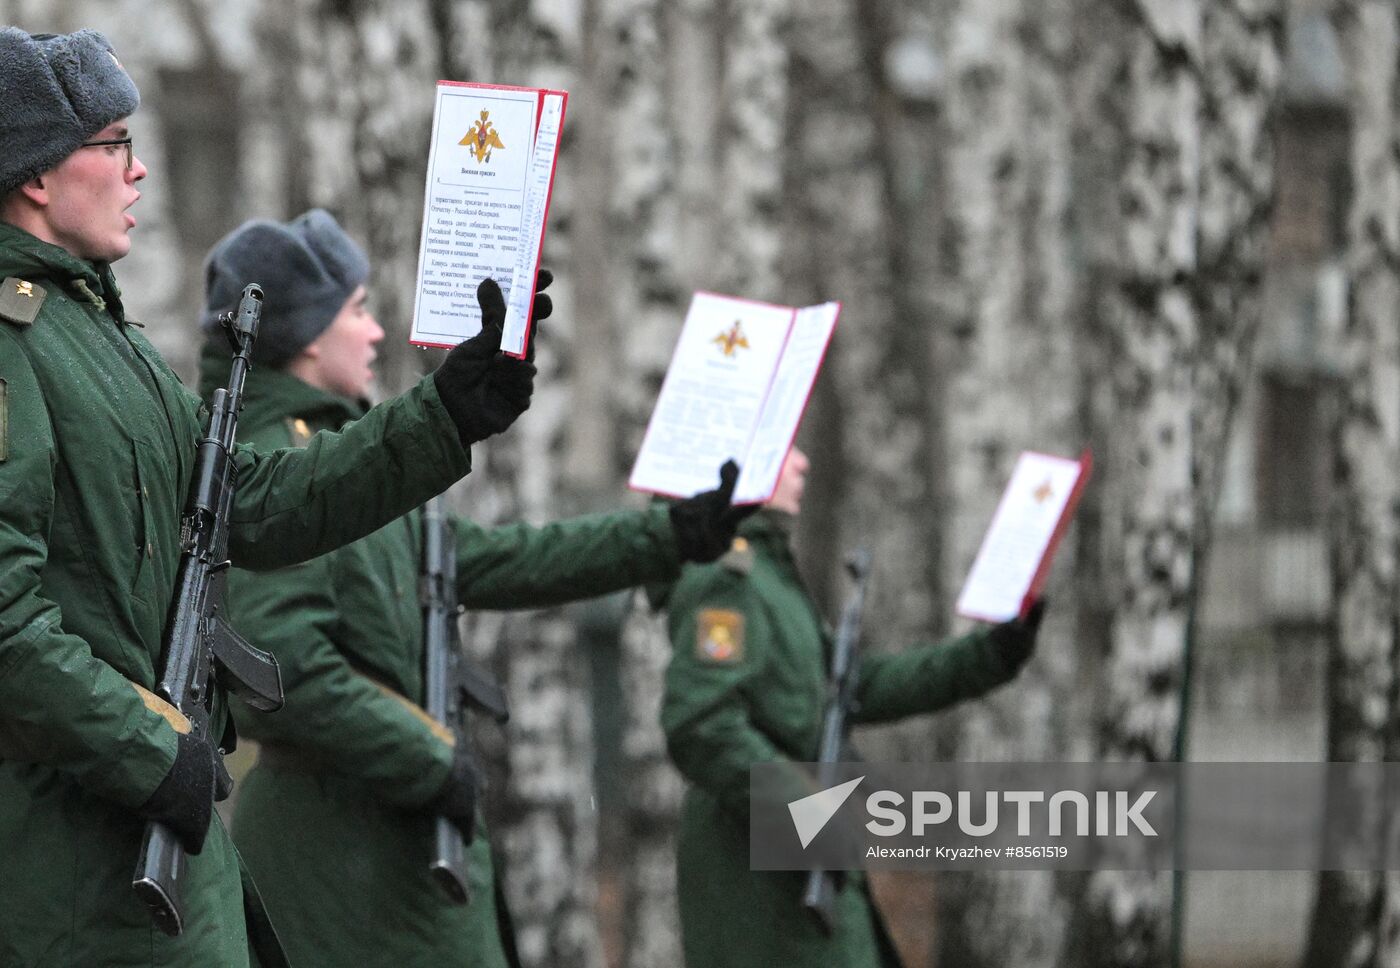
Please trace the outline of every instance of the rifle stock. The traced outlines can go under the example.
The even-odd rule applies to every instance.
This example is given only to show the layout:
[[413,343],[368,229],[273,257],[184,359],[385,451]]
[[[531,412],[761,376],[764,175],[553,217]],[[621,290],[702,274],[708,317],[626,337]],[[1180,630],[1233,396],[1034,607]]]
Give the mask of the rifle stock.
[[471,901],[471,895],[464,843],[460,832],[447,818],[437,817],[434,823],[434,836],[433,855],[429,865],[429,874],[450,902],[463,906]]
[[[847,558],[846,567],[853,583],[852,591],[844,606],[833,650],[818,758],[818,789],[827,789],[835,783],[835,766],[840,762],[842,749],[848,730],[848,715],[854,704],[859,678],[860,631],[864,601],[872,560],[869,550],[858,549]],[[829,936],[834,933],[836,926],[835,900],[838,873],[820,868],[814,868],[809,871],[802,898],[803,907],[814,916],[820,929]]]

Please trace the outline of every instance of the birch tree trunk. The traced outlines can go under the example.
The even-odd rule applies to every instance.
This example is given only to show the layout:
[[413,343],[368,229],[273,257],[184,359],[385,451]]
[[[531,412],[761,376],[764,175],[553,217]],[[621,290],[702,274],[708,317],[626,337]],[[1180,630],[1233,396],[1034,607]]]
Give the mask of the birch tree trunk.
[[[1211,547],[1211,526],[1222,487],[1226,450],[1244,389],[1249,383],[1262,320],[1263,279],[1268,259],[1269,221],[1273,211],[1275,125],[1287,14],[1287,0],[1230,0],[1205,4],[1202,13],[1201,165],[1198,232],[1199,270],[1195,287],[1199,311],[1202,364],[1198,371],[1193,426],[1197,488],[1197,555],[1205,559]],[[1197,569],[1198,583],[1206,570]]]
[[[681,264],[678,242],[680,200],[675,111],[684,110],[673,100],[681,72],[672,58],[673,23],[656,0],[610,0],[604,6],[602,36],[616,39],[603,64],[604,90],[613,109],[606,121],[611,178],[607,213],[612,255],[606,266],[612,284],[607,306],[613,329],[610,341],[624,361],[625,378],[609,381],[610,427],[621,427],[600,451],[613,457],[614,477],[620,479],[630,467],[671,355],[689,292],[680,275],[694,266]],[[675,869],[675,838],[684,783],[669,762],[659,721],[664,671],[671,654],[663,618],[653,614],[643,595],[634,598],[622,633],[623,757],[626,850],[620,861],[622,964],[626,968],[649,968],[682,963]]]
[[[1334,591],[1328,686],[1328,760],[1373,762],[1395,760],[1400,751],[1397,729],[1397,650],[1400,646],[1400,380],[1400,340],[1395,323],[1400,314],[1400,125],[1397,121],[1400,87],[1397,52],[1400,35],[1396,4],[1372,0],[1338,0],[1333,9],[1347,69],[1351,122],[1351,207],[1348,214],[1345,260],[1351,284],[1347,320],[1338,340],[1342,362],[1340,414],[1332,437],[1335,480],[1330,536]],[[1366,968],[1400,964],[1397,936],[1400,883],[1394,872],[1321,872],[1305,964],[1310,968]]]
[[[1094,240],[1091,318],[1098,355],[1089,365],[1109,378],[1100,395],[1102,473],[1098,478],[1103,518],[1110,615],[1098,740],[1104,759],[1160,761],[1172,758],[1179,718],[1183,660],[1195,563],[1193,543],[1196,534],[1192,420],[1201,347],[1199,322],[1190,287],[1198,266],[1202,44],[1202,5],[1194,0],[1133,0],[1129,2],[1088,2],[1080,27],[1094,54],[1085,62],[1090,171],[1103,181],[1086,182],[1100,203],[1087,225]],[[1167,964],[1170,942],[1169,874],[1099,871],[1088,878],[1079,930],[1072,930],[1070,963],[1102,967]]]
[[718,223],[714,227],[714,237],[722,242],[716,278],[725,290],[757,299],[782,301],[782,281],[779,274],[782,248],[782,180],[788,98],[787,73],[789,0],[719,0],[724,71],[718,96],[722,108],[711,144],[719,151],[719,169],[722,174]]
[[[822,613],[833,618],[846,592],[841,559],[857,545],[871,549],[876,562],[867,622],[863,643],[870,650],[902,649],[937,632],[944,619],[937,569],[945,521],[938,500],[942,384],[933,353],[939,252],[934,232],[940,200],[937,116],[924,90],[916,104],[892,83],[885,66],[894,41],[916,33],[926,54],[930,30],[925,20],[905,18],[899,4],[812,0],[794,8],[784,205],[789,222],[785,272],[796,304],[840,299],[842,316],[799,439],[813,460],[797,540],[798,561]],[[932,944],[933,896],[931,878],[872,878],[872,886],[899,949],[911,965],[927,961]],[[857,746],[870,759],[929,758],[929,723],[913,721],[897,726],[859,732]]]
[[[614,439],[618,468],[630,467],[671,355],[691,290],[702,287],[771,301],[784,298],[778,273],[782,247],[780,193],[786,90],[785,0],[736,4],[698,0],[666,6],[652,0],[606,0],[602,35],[620,41],[605,69],[611,111],[613,177],[609,215],[615,245],[610,306],[618,330],[612,341],[625,361],[626,380],[614,380],[613,407],[623,432]],[[684,783],[668,761],[658,717],[670,648],[663,617],[651,615],[639,595],[623,633],[624,734],[628,851],[622,876],[624,914],[622,963],[630,968],[660,968],[681,963],[675,880],[674,843]]]
[[652,613],[646,601],[635,601],[624,628],[622,682],[628,700],[623,737],[627,781],[627,852],[624,885],[623,968],[664,968],[682,963],[676,880],[675,840],[685,783],[669,761],[659,720],[663,677],[672,655],[663,617]]
[[[500,816],[494,820],[502,849],[506,892],[516,924],[519,953],[525,966],[601,965],[602,955],[597,923],[597,824],[590,680],[573,621],[557,610],[506,617],[496,646],[497,666],[516,710],[507,738],[507,775]],[[551,295],[563,311],[543,326],[537,360],[540,370],[530,411],[506,434],[490,442],[481,473],[506,516],[541,522],[578,508],[562,464],[573,419],[571,396],[577,373],[571,363],[571,346],[584,322],[571,314],[577,169],[590,161],[574,155],[569,165],[561,164],[555,185],[543,262],[557,273]],[[492,51],[486,69],[494,81],[574,89],[582,45],[583,5],[566,2],[489,5],[489,36],[469,48]],[[575,117],[566,121],[564,152],[569,151]]]
[[[867,614],[882,616],[865,630],[867,649],[903,648],[941,630],[945,619],[938,568],[944,525],[937,481],[942,464],[942,385],[932,334],[939,321],[926,259],[936,251],[922,206],[936,204],[937,190],[911,188],[900,160],[905,144],[922,152],[936,135],[928,114],[912,117],[885,73],[885,56],[902,25],[894,5],[851,3],[842,12],[829,5],[824,29],[814,20],[802,43],[802,97],[792,105],[800,124],[792,153],[792,203],[803,215],[805,233],[792,257],[796,275],[816,298],[841,298],[844,310],[828,359],[811,431],[814,484],[833,492],[829,508],[819,503],[804,512],[802,539],[825,536],[826,560],[802,557],[830,616],[842,587],[841,556],[859,544],[869,548],[876,559]],[[907,740],[908,748],[924,749],[924,729],[916,723],[862,740],[863,747],[896,753]],[[824,475],[840,475],[835,485],[823,480]]]
[[[1073,318],[1073,271],[1069,232],[1070,116],[1068,76],[1071,4],[1028,4],[1018,0],[960,3],[949,11],[947,126],[948,285],[956,317],[942,343],[948,350],[947,462],[950,505],[946,585],[951,598],[968,572],[1016,457],[1027,448],[1075,456],[1084,441],[1077,405],[1078,363],[1083,336]],[[1060,581],[1046,592],[1052,604],[1035,659],[1007,689],[963,708],[957,715],[957,759],[1062,761],[1084,755],[1070,743],[1088,732],[1082,703],[1074,701],[1077,605],[1071,585]],[[939,965],[1054,965],[1063,945],[1070,903],[1056,892],[1056,875],[1041,871],[950,873],[939,878]]]
[[676,21],[684,17],[684,11],[668,14],[657,0],[606,0],[601,35],[618,41],[608,49],[602,68],[607,101],[614,107],[600,125],[608,134],[606,147],[607,195],[607,227],[612,255],[605,265],[610,284],[606,306],[610,326],[604,340],[619,353],[624,379],[609,379],[611,427],[620,427],[598,449],[612,458],[611,473],[615,480],[628,474],[670,359],[693,284],[700,274],[691,254],[682,259],[681,162],[677,132],[690,121],[687,107],[700,108],[709,98],[677,98],[677,88],[692,90],[704,80],[684,75],[684,61],[676,53]]
[[[1253,3],[1089,3],[1084,28],[1104,41],[1087,67],[1087,96],[1097,128],[1086,133],[1089,171],[1104,179],[1103,203],[1087,222],[1104,247],[1093,251],[1095,345],[1105,354],[1093,364],[1111,379],[1097,394],[1105,472],[1098,478],[1103,531],[1110,624],[1099,741],[1105,759],[1169,760],[1180,756],[1190,641],[1228,429],[1257,333],[1266,218],[1271,187],[1269,109],[1277,79],[1282,26],[1281,4]],[[1072,930],[1070,963],[1125,965],[1165,963],[1174,952],[1167,875],[1101,872],[1089,876],[1080,930]]]

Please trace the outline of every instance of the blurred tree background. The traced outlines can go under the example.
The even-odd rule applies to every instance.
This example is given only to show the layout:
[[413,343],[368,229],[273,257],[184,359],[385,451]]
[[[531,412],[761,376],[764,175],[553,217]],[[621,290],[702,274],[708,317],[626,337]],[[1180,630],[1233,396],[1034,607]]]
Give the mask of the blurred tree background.
[[[381,347],[381,389],[394,393],[438,359],[407,345],[435,79],[561,86],[572,94],[543,260],[558,275],[535,405],[513,432],[483,448],[455,499],[481,521],[549,518],[640,501],[623,487],[691,294],[697,287],[794,305],[839,298],[846,308],[802,431],[814,464],[798,545],[807,582],[829,614],[840,600],[840,554],[859,540],[877,554],[866,646],[882,650],[959,628],[950,608],[1017,453],[1095,451],[1096,474],[1051,581],[1051,608],[1037,657],[1015,685],[976,707],[861,737],[870,759],[1392,760],[1400,750],[1400,3],[1374,0],[0,0],[2,19],[37,32],[91,26],[106,32],[144,93],[132,133],[148,167],[134,253],[118,267],[130,308],[179,372],[193,376],[204,252],[243,219],[328,207],[371,253],[373,306],[391,336]],[[516,712],[506,731],[480,730],[493,770],[490,810],[527,966],[678,966],[671,837],[682,786],[667,762],[655,715],[669,647],[643,605],[620,599],[547,612],[473,617],[469,640],[507,684]],[[876,885],[910,967],[1396,965],[1400,881],[1367,873],[1017,873],[882,877]]]

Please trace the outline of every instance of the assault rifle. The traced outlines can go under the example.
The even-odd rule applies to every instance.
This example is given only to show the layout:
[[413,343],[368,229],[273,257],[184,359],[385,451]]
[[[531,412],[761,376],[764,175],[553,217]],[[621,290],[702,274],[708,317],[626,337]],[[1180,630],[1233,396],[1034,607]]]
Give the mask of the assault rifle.
[[[263,292],[256,284],[245,287],[236,312],[219,317],[234,351],[228,388],[214,392],[208,433],[199,444],[190,493],[181,528],[181,553],[176,592],[169,614],[163,646],[163,670],[155,690],[189,721],[191,734],[210,743],[211,709],[215,683],[260,710],[271,711],[283,706],[280,671],[274,657],[248,644],[219,616],[224,602],[230,510],[236,487],[236,467],[231,458],[244,384],[260,320]],[[174,937],[182,932],[181,890],[187,858],[175,834],[163,823],[147,823],[132,886],[161,930]],[[216,758],[217,788],[226,795],[232,784],[220,758]]]
[[[503,723],[510,717],[506,697],[500,686],[484,672],[470,665],[462,654],[458,632],[458,618],[462,610],[456,592],[456,531],[442,495],[427,503],[423,512],[423,555],[420,594],[424,623],[424,661],[425,707],[429,715],[450,730],[463,750],[468,742],[467,711],[468,705]],[[429,873],[452,903],[465,904],[471,900],[463,834],[444,816],[435,820],[433,850],[429,866]]]
[[[844,742],[849,729],[847,716],[854,707],[859,678],[860,634],[863,606],[872,560],[868,550],[858,549],[847,558],[846,568],[853,581],[853,588],[843,609],[833,649],[818,757],[818,789],[827,789],[836,782],[836,765],[841,761]],[[820,928],[828,935],[834,934],[837,872],[814,867],[809,872],[802,900],[803,906],[816,917]]]

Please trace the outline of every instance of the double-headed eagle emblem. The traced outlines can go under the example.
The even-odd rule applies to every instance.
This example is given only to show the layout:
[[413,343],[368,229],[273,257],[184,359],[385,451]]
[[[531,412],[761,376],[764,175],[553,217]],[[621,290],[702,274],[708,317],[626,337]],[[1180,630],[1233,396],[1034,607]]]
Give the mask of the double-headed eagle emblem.
[[738,349],[748,349],[750,344],[742,330],[740,321],[736,320],[730,328],[713,338],[711,342],[719,347],[724,356],[729,357],[734,356]]
[[494,125],[489,119],[489,111],[482,109],[479,121],[475,122],[465,137],[458,144],[468,146],[470,152],[478,163],[489,162],[492,150],[505,148]]

